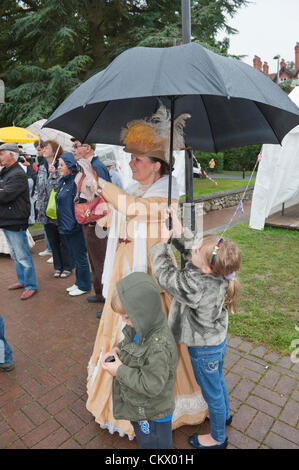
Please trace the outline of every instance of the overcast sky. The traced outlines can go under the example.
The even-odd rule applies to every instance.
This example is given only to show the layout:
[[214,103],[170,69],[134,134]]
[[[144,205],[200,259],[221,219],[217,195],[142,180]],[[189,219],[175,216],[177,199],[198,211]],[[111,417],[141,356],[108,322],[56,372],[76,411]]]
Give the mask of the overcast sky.
[[269,73],[276,72],[277,68],[277,61],[272,58],[278,54],[287,61],[295,61],[295,53],[294,48],[299,39],[299,0],[252,0],[250,5],[240,9],[236,16],[228,21],[229,25],[237,29],[239,33],[230,37],[230,46],[229,53],[237,55],[248,55],[242,60],[252,66],[254,55],[260,56],[262,62],[266,61],[269,65]]

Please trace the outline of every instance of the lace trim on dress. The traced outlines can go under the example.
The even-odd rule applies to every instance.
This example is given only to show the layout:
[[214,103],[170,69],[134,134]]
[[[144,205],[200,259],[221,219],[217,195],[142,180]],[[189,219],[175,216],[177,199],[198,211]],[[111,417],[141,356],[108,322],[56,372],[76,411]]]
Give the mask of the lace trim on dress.
[[180,395],[175,397],[175,408],[172,420],[174,422],[184,415],[191,415],[198,412],[206,410],[208,406],[202,396],[200,391],[190,395]]
[[115,434],[113,433],[118,432],[121,438],[122,437],[126,436],[128,437],[130,441],[134,439],[134,436],[131,436],[126,434],[122,431],[120,427],[116,426],[109,421],[107,421],[104,425],[100,424],[101,429],[106,429],[108,430],[110,434]]

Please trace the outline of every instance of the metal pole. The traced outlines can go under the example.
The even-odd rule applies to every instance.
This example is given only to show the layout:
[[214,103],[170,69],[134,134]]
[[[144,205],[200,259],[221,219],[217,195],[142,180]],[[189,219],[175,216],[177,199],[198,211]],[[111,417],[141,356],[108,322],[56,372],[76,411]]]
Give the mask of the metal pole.
[[191,42],[191,13],[190,0],[181,0],[182,23],[182,44],[186,44]]
[[279,84],[280,78],[279,79],[280,65],[280,55],[277,55],[272,58],[277,60],[277,84]]
[[[170,135],[170,139],[169,160],[169,176],[168,197],[168,207],[172,206],[171,205],[172,183],[173,158],[173,143],[174,121],[174,115],[175,99],[173,95],[171,98],[171,116]],[[167,221],[167,226],[168,230],[171,230],[172,226],[172,222],[170,214],[169,217]]]
[[[188,221],[188,225],[190,224],[190,228],[194,233],[195,229],[195,207],[193,197],[193,156],[191,150],[187,150],[185,153],[185,181],[186,203],[189,207],[190,213],[190,217]],[[182,40],[183,44],[191,43],[191,11],[190,0],[181,0],[182,24]],[[183,221],[186,223],[187,221]]]

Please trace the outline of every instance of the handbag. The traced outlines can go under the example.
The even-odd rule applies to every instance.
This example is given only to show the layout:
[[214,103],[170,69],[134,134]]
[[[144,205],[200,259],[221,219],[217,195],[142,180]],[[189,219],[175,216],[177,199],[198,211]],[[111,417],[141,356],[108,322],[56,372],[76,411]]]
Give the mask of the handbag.
[[[77,189],[77,193],[74,200],[75,215],[76,219],[79,224],[87,224],[95,221],[107,215],[109,210],[108,205],[106,201],[101,194],[99,195],[91,201],[83,203],[78,202],[82,184],[85,174],[83,174],[78,184]],[[92,169],[96,182],[98,177],[96,172],[93,167]]]
[[50,195],[47,206],[46,211],[46,216],[52,219],[57,219],[56,206],[56,202],[55,198],[56,192],[54,189],[52,189]]

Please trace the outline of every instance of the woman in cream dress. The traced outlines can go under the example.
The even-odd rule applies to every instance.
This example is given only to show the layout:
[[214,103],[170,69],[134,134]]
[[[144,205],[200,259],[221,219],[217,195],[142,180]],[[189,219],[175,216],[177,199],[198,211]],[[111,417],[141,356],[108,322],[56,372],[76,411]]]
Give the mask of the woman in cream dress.
[[[128,435],[130,439],[134,437],[134,431],[129,421],[118,421],[114,419],[112,405],[112,377],[103,370],[100,364],[101,356],[120,341],[124,325],[120,316],[113,312],[110,305],[111,296],[117,282],[131,272],[142,271],[152,275],[149,253],[151,247],[161,240],[161,222],[164,210],[167,206],[168,182],[168,158],[165,149],[165,139],[159,135],[154,125],[148,121],[140,123],[136,121],[128,125],[122,136],[126,146],[124,150],[132,154],[130,165],[133,177],[137,182],[125,191],[99,178],[98,182],[103,196],[113,209],[110,214],[110,229],[103,275],[103,290],[106,300],[99,326],[92,355],[88,365],[87,391],[88,393],[87,408],[93,415],[102,428],[107,428],[111,433],[118,431],[121,436]],[[172,422],[173,430],[185,424],[195,425],[202,422],[207,415],[208,409],[194,376],[186,345],[178,345],[179,359],[175,386],[176,406]],[[167,317],[172,298],[168,293],[160,289],[163,309]],[[175,179],[172,178],[172,207],[178,208],[179,194]],[[101,227],[105,222],[100,218],[97,227],[97,235],[101,237]]]

